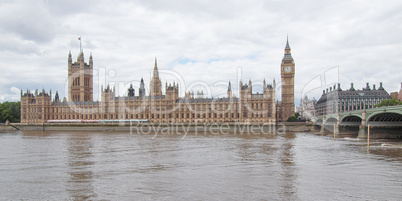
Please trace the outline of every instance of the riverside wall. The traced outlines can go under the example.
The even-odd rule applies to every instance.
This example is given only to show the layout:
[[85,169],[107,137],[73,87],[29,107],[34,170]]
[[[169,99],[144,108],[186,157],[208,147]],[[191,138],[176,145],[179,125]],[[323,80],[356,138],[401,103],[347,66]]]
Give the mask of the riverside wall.
[[131,124],[127,123],[101,124],[93,123],[81,124],[83,123],[75,124],[56,124],[52,123],[34,124],[23,124],[15,123],[11,125],[15,127],[7,126],[0,126],[0,131],[14,131],[18,130],[25,131],[127,131],[136,133],[163,132],[201,132],[224,133],[234,133],[238,132],[257,133],[305,132],[307,132],[313,129],[312,125],[308,125],[304,122],[285,122],[274,125],[266,124],[243,124],[230,122],[232,123],[192,123],[188,124],[184,123],[165,123],[167,124],[159,123],[155,124],[149,123],[141,123]]

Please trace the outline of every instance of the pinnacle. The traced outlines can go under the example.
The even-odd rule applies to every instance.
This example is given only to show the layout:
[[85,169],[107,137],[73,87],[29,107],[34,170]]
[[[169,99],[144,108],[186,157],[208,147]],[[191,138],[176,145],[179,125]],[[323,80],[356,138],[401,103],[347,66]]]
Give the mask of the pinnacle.
[[289,45],[288,37],[287,36],[287,41],[285,49],[291,49]]

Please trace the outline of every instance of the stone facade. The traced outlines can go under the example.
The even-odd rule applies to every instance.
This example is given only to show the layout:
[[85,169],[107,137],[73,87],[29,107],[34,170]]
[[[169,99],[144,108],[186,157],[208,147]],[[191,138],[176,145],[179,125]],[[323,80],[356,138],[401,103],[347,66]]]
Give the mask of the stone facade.
[[[84,55],[81,51],[76,62],[72,63],[71,51],[68,56],[68,69],[69,83],[68,87],[69,99],[60,100],[57,91],[54,99],[52,101],[52,94],[44,91],[32,93],[28,91],[21,94],[21,123],[43,123],[49,120],[63,120],[67,121],[80,120],[114,120],[135,119],[146,120],[150,122],[229,122],[252,123],[263,123],[274,124],[280,120],[285,120],[294,113],[294,63],[290,53],[288,41],[285,50],[285,55],[281,65],[282,73],[282,103],[276,101],[276,84],[274,79],[271,85],[263,81],[263,93],[253,93],[251,79],[247,84],[240,81],[239,86],[239,97],[233,96],[231,83],[228,84],[227,97],[215,98],[203,97],[203,92],[198,92],[195,98],[193,92],[186,92],[184,98],[179,97],[179,85],[173,82],[165,85],[166,93],[162,95],[162,86],[157,65],[156,57],[151,81],[149,95],[146,95],[143,78],[137,96],[132,86],[128,90],[127,95],[123,97],[116,96],[115,89],[108,86],[101,88],[101,101],[93,101],[93,59],[91,54],[88,65],[84,61]],[[276,114],[281,111],[284,114]]]
[[309,99],[306,94],[306,96],[302,99],[300,100],[300,104],[297,108],[296,111],[300,114],[299,119],[302,120],[312,120],[315,115],[315,106],[317,102],[314,97],[313,100],[309,100]]
[[76,62],[72,63],[72,57],[71,52],[69,52],[68,59],[68,95],[69,93],[68,101],[78,102],[76,101],[88,102],[93,101],[93,59],[91,54],[89,58],[89,64],[84,62],[84,55],[81,51]]

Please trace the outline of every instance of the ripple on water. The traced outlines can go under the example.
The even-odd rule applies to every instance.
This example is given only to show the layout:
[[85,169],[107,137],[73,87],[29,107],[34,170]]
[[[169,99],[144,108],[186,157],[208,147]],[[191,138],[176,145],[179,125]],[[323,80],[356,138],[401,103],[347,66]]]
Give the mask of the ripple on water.
[[[398,200],[402,195],[402,159],[400,141],[373,140],[371,148],[367,150],[366,141],[353,138],[334,138],[303,133],[290,133],[274,136],[227,135],[223,136],[211,135],[189,135],[185,137],[173,135],[159,135],[155,138],[151,135],[132,135],[122,132],[19,132],[0,135],[0,159],[2,163],[0,167],[0,199],[50,199],[54,200],[73,199],[140,199],[171,199],[175,200],[204,199],[233,199],[312,200]],[[383,143],[392,144],[384,148]]]

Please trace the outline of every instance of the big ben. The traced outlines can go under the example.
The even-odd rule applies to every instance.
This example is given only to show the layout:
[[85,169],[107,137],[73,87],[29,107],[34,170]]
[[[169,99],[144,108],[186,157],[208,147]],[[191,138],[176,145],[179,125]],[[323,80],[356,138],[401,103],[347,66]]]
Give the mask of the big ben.
[[282,106],[282,121],[286,121],[289,117],[294,115],[294,82],[295,68],[295,64],[291,54],[291,49],[289,45],[288,39],[287,38],[286,48],[285,46],[284,55],[281,65],[281,71],[282,101],[281,108]]

